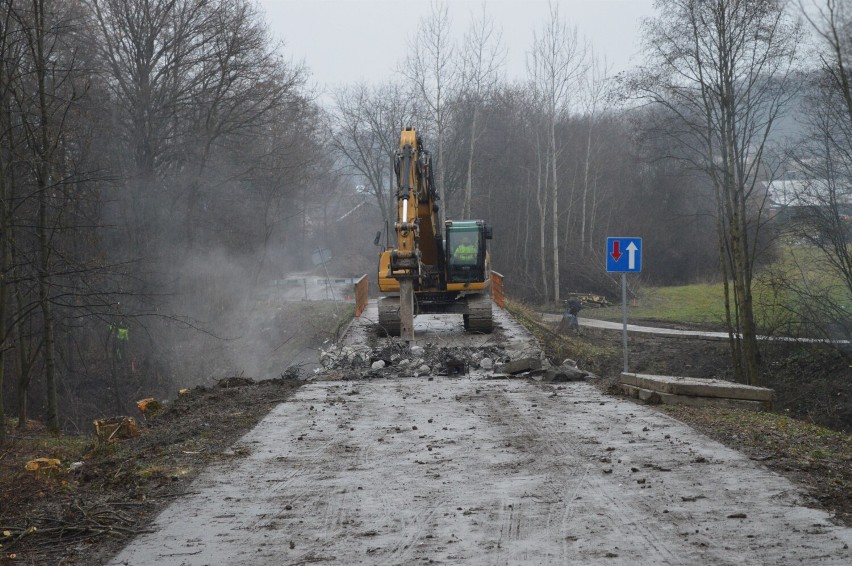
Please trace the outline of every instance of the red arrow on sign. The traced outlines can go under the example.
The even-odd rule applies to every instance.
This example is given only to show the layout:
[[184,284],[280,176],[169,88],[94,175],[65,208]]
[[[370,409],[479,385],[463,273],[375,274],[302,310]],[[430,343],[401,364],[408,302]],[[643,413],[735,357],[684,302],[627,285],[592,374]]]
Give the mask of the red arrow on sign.
[[618,240],[614,240],[613,243],[613,250],[610,255],[611,255],[614,260],[614,261],[618,262],[622,254],[620,251],[620,241]]

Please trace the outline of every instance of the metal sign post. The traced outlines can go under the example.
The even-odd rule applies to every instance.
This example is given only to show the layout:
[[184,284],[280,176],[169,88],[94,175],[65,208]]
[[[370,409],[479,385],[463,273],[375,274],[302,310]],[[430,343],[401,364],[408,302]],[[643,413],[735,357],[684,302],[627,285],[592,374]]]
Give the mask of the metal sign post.
[[627,324],[627,292],[626,273],[621,273],[622,291],[623,338],[623,372],[628,373],[628,347]]
[[642,263],[642,238],[610,237],[607,240],[607,248],[606,252],[607,264],[606,268],[607,272],[614,272],[621,273],[622,291],[623,347],[623,372],[628,373],[627,303],[627,286],[626,273],[641,273]]

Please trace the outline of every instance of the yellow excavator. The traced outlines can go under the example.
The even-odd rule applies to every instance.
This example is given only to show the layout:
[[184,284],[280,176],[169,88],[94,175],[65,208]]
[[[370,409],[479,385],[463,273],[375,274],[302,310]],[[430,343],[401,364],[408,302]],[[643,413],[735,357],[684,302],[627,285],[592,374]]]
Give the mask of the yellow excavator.
[[440,231],[436,190],[433,179],[431,156],[422,146],[422,141],[413,127],[402,130],[394,164],[396,183],[397,213],[395,225],[396,247],[384,250],[380,256],[378,282],[380,292],[385,295],[378,302],[379,324],[388,335],[414,340],[414,316],[420,314],[461,314],[465,330],[489,334],[492,330],[492,308],[490,296],[490,260],[485,241],[492,238],[492,229],[482,220],[446,220],[444,234]]

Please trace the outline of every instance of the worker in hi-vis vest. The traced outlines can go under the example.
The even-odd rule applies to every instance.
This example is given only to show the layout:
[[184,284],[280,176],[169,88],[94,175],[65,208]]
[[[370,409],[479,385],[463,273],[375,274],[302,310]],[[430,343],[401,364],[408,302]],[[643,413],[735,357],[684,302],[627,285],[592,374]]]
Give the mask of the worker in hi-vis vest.
[[476,258],[476,247],[474,246],[470,235],[466,234],[462,236],[462,242],[454,249],[453,256],[454,262],[459,263],[474,263]]

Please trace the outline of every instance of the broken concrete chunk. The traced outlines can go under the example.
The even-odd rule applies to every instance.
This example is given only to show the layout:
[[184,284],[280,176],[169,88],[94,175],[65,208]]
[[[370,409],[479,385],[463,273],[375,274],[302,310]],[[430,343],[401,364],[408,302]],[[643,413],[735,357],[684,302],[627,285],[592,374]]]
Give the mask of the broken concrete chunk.
[[371,369],[380,369],[384,368],[386,364],[383,360],[377,360],[371,365]]
[[567,366],[563,364],[557,368],[552,368],[546,371],[546,380],[554,382],[561,382],[582,381],[587,376],[587,372],[581,370],[573,366]]
[[486,379],[491,380],[500,380],[509,379],[514,376],[512,376],[508,374],[498,373],[494,373],[492,374],[487,376]]
[[501,373],[513,374],[517,374],[528,371],[541,369],[541,361],[537,358],[523,358],[517,360],[511,361],[497,368],[497,371]]

